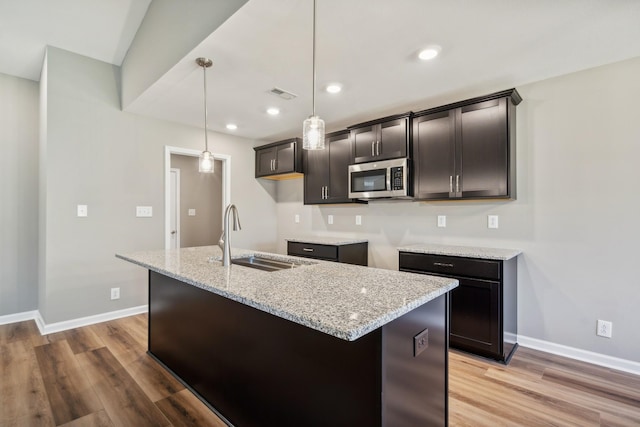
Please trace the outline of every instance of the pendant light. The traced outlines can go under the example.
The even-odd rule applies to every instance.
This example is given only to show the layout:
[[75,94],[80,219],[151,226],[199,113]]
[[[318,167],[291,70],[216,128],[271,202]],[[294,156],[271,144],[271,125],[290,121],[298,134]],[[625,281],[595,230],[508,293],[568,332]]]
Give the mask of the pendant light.
[[204,122],[205,144],[205,149],[199,157],[199,172],[204,173],[214,173],[214,159],[213,154],[209,151],[208,146],[207,117],[207,96],[206,73],[206,69],[212,66],[212,60],[207,58],[200,57],[196,59],[196,63],[203,68],[204,86]]
[[312,64],[313,72],[312,80],[313,84],[312,95],[312,115],[307,118],[303,123],[303,149],[312,150],[325,149],[325,122],[317,116],[315,112],[316,73],[316,69],[315,65],[316,59],[316,0],[313,0],[313,60]]

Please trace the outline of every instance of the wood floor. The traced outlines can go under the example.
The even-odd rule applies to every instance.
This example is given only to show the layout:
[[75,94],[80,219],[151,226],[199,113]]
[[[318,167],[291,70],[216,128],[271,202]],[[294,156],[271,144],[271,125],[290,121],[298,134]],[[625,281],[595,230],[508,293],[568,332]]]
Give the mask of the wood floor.
[[[0,427],[27,426],[103,427],[112,426],[225,426],[212,412],[146,354],[147,334],[147,315],[139,315],[41,337],[33,320],[0,326]],[[450,426],[640,426],[640,377],[570,360],[521,347],[508,367],[452,351],[450,357]]]

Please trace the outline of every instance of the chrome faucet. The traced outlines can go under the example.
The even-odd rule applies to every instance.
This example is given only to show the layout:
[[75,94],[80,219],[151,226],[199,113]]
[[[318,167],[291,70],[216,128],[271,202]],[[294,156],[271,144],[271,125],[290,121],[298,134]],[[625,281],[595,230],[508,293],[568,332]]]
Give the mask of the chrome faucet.
[[230,248],[229,219],[230,213],[233,213],[233,230],[235,231],[241,229],[241,227],[238,212],[236,206],[233,204],[229,204],[225,210],[223,224],[223,230],[218,243],[219,246],[222,250],[222,266],[230,266]]

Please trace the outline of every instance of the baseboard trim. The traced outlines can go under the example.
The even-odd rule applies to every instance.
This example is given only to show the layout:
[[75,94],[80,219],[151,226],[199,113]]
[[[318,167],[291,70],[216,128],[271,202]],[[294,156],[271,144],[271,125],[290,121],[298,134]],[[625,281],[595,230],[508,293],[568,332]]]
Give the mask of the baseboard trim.
[[140,306],[89,316],[50,324],[46,324],[42,318],[39,312],[37,312],[36,323],[40,331],[41,335],[45,335],[85,326],[117,319],[134,315],[148,312],[148,305],[142,305]]
[[0,316],[0,325],[2,325],[31,320],[35,319],[37,310],[33,310],[35,311],[30,311],[5,315]]
[[522,347],[526,347],[561,356],[581,361],[638,375],[640,375],[640,363],[633,361],[614,357],[576,348],[550,342],[529,337],[518,335],[518,342]]

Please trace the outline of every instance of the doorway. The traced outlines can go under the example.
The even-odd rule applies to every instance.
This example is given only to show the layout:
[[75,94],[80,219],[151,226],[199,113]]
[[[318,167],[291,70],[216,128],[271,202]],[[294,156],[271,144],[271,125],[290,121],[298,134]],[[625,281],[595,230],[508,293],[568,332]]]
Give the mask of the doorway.
[[184,247],[209,245],[217,243],[222,227],[222,217],[224,210],[230,199],[230,156],[226,155],[214,154],[216,173],[212,174],[202,174],[198,172],[198,158],[201,151],[174,147],[165,146],[165,249]]

